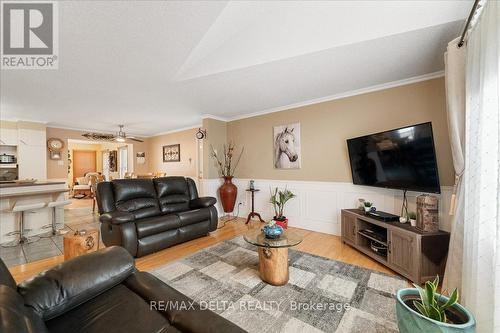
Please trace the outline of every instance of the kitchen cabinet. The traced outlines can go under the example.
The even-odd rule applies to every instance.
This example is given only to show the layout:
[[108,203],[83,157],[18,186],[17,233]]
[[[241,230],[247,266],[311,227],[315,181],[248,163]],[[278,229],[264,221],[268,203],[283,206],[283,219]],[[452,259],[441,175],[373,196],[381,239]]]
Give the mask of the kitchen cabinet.
[[19,131],[19,145],[41,146],[45,147],[46,143],[46,130],[28,129],[20,128]]
[[0,145],[7,145],[14,146],[18,145],[18,129],[14,128],[0,128]]
[[19,179],[34,178],[39,180],[43,180],[47,178],[47,163],[46,132],[45,130],[28,129],[19,129],[19,143],[17,149],[19,173]]

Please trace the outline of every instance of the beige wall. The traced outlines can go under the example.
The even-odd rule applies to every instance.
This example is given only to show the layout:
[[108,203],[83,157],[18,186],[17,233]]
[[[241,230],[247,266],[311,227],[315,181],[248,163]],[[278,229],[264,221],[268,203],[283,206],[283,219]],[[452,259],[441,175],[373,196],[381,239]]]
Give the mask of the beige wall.
[[[168,176],[175,176],[175,175],[192,177],[193,178],[197,178],[197,140],[195,136],[197,129],[191,129],[148,138],[148,150],[146,153],[146,160],[149,154],[149,165],[151,172],[166,172]],[[180,144],[180,162],[163,162],[163,147],[164,145]]]
[[[227,140],[245,146],[245,153],[235,176],[242,178],[290,180],[327,181],[352,182],[347,152],[346,139],[422,122],[432,121],[441,185],[453,185],[454,180],[446,117],[445,102],[444,78],[431,80],[379,91],[264,115],[233,121],[227,123]],[[298,170],[278,170],[273,168],[273,126],[286,124],[295,122],[301,122],[302,168]],[[210,172],[206,178],[214,178],[214,173]],[[214,134],[209,130],[208,137]]]
[[[58,138],[64,141],[64,145],[65,145],[62,156],[62,160],[51,160],[48,153],[47,156],[47,179],[66,179],[68,176],[68,160],[67,156],[68,148],[68,139],[81,140],[85,139],[82,135],[85,131],[74,130],[58,128],[47,127],[47,139],[52,138]],[[149,172],[148,158],[147,150],[148,146],[147,139],[143,143],[132,141],[128,141],[127,143],[133,144],[134,166],[134,172],[139,173],[144,173]],[[138,151],[146,151],[146,164],[144,165],[138,164],[134,154]]]
[[211,156],[211,146],[219,152],[222,152],[223,146],[227,141],[227,127],[228,123],[213,119],[207,118],[203,120],[203,127],[207,133],[207,137],[203,141],[203,178],[208,179],[218,178],[219,176],[217,165],[213,158]]

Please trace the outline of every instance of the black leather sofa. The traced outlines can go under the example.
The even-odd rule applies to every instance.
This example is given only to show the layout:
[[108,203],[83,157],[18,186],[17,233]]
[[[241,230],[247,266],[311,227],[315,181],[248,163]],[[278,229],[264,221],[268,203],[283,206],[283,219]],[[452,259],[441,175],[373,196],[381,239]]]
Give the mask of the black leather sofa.
[[[0,259],[0,333],[126,333],[179,332],[205,333],[222,332],[245,332],[241,328],[213,312],[201,308],[190,299],[164,283],[149,273],[137,271],[134,266],[134,260],[127,251],[119,247],[111,247],[103,250],[69,260],[26,281],[17,286],[4,263]],[[164,308],[157,304],[165,304]],[[187,305],[182,309],[181,304]]]
[[124,247],[133,257],[140,257],[174,245],[206,235],[217,228],[218,216],[215,206],[217,200],[212,197],[205,197],[199,198],[195,183],[192,179],[181,177],[164,177],[152,179],[122,179],[98,183],[96,197],[100,215],[102,240],[106,246],[118,245]]

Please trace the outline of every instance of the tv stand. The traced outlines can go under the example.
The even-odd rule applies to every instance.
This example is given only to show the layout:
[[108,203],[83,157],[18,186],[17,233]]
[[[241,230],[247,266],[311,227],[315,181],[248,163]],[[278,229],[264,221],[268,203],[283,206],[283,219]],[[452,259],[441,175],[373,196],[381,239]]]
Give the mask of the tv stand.
[[[443,277],[448,248],[450,233],[443,231],[429,233],[420,231],[407,223],[403,224],[398,222],[386,222],[370,217],[360,210],[356,209],[342,209],[341,230],[342,241],[414,282],[420,284],[434,279],[437,274]],[[372,248],[373,243],[374,248],[387,247],[387,251],[375,252]]]

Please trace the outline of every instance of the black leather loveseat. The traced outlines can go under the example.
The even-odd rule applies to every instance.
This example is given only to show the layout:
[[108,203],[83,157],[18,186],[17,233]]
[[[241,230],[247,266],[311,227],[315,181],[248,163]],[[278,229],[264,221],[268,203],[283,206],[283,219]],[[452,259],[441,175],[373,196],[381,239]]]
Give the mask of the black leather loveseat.
[[26,281],[17,286],[4,263],[0,259],[0,332],[7,333],[167,333],[190,332],[194,333],[231,332],[245,332],[237,326],[211,311],[202,309],[190,299],[164,283],[149,273],[137,271],[134,266],[134,259],[121,247],[111,247],[103,250],[69,260]]
[[218,221],[217,211],[215,207],[216,199],[212,197],[198,197],[196,186],[192,179],[181,177],[163,177],[152,179],[122,179],[99,183],[97,187],[97,200],[101,223],[101,232],[103,241],[106,246],[118,245],[127,249],[132,256],[139,257],[149,254],[176,244],[207,235],[211,231],[216,230]]

